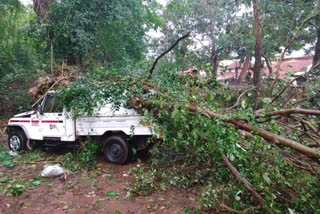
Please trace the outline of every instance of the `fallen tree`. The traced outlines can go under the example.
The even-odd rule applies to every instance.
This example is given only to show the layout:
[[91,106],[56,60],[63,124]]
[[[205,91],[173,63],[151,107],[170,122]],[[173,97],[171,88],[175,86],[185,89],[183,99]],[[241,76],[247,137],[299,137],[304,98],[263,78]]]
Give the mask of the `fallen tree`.
[[[138,78],[133,76],[118,76],[113,73],[94,76],[90,74],[90,79],[82,79],[81,84],[70,86],[62,90],[64,104],[69,108],[73,109],[76,114],[80,115],[89,109],[94,109],[101,100],[108,100],[115,103],[114,108],[125,102],[129,108],[134,108],[156,125],[157,132],[161,134],[165,142],[156,146],[161,148],[161,154],[179,152],[182,156],[178,155],[179,164],[188,166],[199,165],[205,165],[209,162],[215,163],[223,161],[223,154],[236,158],[228,160],[240,174],[245,171],[247,176],[237,177],[243,182],[244,177],[248,182],[244,184],[248,190],[248,183],[253,187],[248,192],[253,195],[252,202],[243,204],[243,208],[248,207],[271,210],[267,207],[271,204],[270,193],[282,198],[288,197],[286,181],[282,180],[279,184],[271,182],[283,177],[296,176],[304,170],[312,176],[310,182],[316,182],[320,152],[318,148],[307,146],[316,143],[309,139],[311,135],[317,142],[315,134],[301,137],[286,126],[269,121],[276,120],[284,124],[294,115],[300,115],[305,120],[304,116],[318,116],[319,111],[314,109],[285,109],[272,111],[266,106],[257,116],[250,105],[246,105],[250,92],[239,92],[241,97],[233,97],[236,103],[232,109],[225,107],[230,95],[230,90],[214,80],[208,78],[202,81],[196,77],[186,76],[182,77],[175,73],[170,73],[167,69],[161,73],[157,73],[157,78],[146,78],[149,74]],[[193,183],[208,179],[213,175],[202,169]],[[296,192],[314,191],[300,185],[298,190],[294,190],[294,197],[290,199],[291,203],[296,203]],[[299,157],[304,163],[304,167],[298,167],[293,164],[292,158],[287,155]],[[272,191],[259,188],[259,182],[265,183]],[[100,91],[98,99],[93,99],[90,93]],[[242,130],[250,134],[244,139],[238,130]],[[265,198],[265,203],[257,207],[255,201],[262,204],[262,200],[257,195]],[[295,167],[293,176],[285,167]],[[171,81],[164,81],[167,75],[172,75]],[[214,166],[219,168],[219,173],[222,177],[223,167]],[[281,161],[281,167],[276,166],[275,161]],[[220,202],[225,209],[229,204]],[[188,175],[190,180],[196,174]],[[255,99],[255,102],[262,102],[261,99]],[[253,149],[258,145],[261,150]],[[266,178],[266,171],[271,178]],[[313,168],[307,166],[311,163]],[[259,176],[256,171],[261,171]],[[309,203],[313,200],[310,196]],[[302,127],[296,127],[299,131]],[[309,129],[304,133],[309,133]]]
[[[124,103],[129,108],[134,108],[149,121],[153,121],[157,132],[163,137],[164,142],[155,146],[155,151],[160,151],[157,155],[175,156],[166,162],[174,162],[179,166],[188,166],[193,169],[189,174],[186,169],[178,177],[188,174],[186,179],[194,179],[191,184],[211,182],[210,179],[218,183],[223,181],[225,186],[222,194],[229,194],[228,185],[241,191],[243,185],[253,197],[242,201],[241,208],[251,206],[258,201],[258,208],[273,212],[275,208],[273,197],[277,197],[281,202],[277,203],[278,210],[284,211],[286,207],[295,204],[312,204],[316,207],[318,202],[315,195],[318,188],[313,189],[309,186],[295,185],[292,181],[298,182],[300,178],[316,187],[318,180],[320,150],[313,146],[320,140],[315,133],[310,133],[314,124],[308,121],[308,116],[318,117],[319,109],[284,109],[274,108],[278,103],[269,99],[264,102],[263,84],[232,95],[230,89],[210,78],[201,79],[194,75],[179,76],[176,67],[155,70],[155,66],[161,57],[165,55],[167,51],[159,56],[150,70],[140,76],[131,75],[132,70],[127,72],[101,71],[93,70],[73,84],[61,89],[62,101],[68,109],[72,109],[75,117],[92,112],[101,102],[108,101],[112,103],[115,109]],[[298,201],[302,193],[310,192],[306,201]],[[301,167],[297,167],[297,161],[292,161],[295,156],[301,159]],[[287,125],[293,120],[304,125],[298,126]],[[233,175],[241,181],[240,185],[232,180]],[[197,169],[197,166],[211,166],[210,169]],[[227,176],[225,172],[226,166],[233,174]],[[176,44],[189,34],[185,34]],[[304,170],[308,173],[304,175],[300,170]],[[245,131],[246,137],[239,130]],[[231,204],[226,203],[224,209]],[[176,176],[169,176],[171,180]],[[219,200],[218,204],[225,204]],[[294,118],[297,114],[300,118]],[[290,198],[289,202],[285,198]]]

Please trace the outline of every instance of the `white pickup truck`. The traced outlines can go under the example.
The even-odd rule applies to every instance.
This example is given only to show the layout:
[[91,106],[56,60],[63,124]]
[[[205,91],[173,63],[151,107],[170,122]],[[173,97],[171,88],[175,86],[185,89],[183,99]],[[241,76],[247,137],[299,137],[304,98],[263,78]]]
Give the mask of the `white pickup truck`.
[[32,111],[19,114],[10,119],[7,126],[8,142],[9,148],[14,151],[27,150],[32,150],[38,144],[42,144],[45,142],[50,142],[54,144],[61,144],[73,142],[78,142],[84,138],[89,136],[98,138],[103,144],[104,156],[107,161],[117,164],[124,164],[130,156],[133,148],[137,151],[142,150],[146,148],[146,140],[153,135],[150,122],[142,122],[142,117],[138,115],[136,111],[122,107],[115,111],[111,108],[112,104],[106,104],[95,112],[94,116],[83,116],[73,120],[72,113],[67,111],[60,103],[55,91],[50,91],[43,99],[40,104],[37,111]]

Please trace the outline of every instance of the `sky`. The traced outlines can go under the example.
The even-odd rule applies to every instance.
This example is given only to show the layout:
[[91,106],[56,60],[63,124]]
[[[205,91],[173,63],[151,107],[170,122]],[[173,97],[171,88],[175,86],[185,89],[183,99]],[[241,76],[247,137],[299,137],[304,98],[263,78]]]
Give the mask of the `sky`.
[[[32,0],[20,0],[21,3],[25,5],[32,4]],[[166,5],[166,4],[168,0],[157,0],[160,4],[165,5]]]
[[23,5],[27,5],[32,4],[32,0],[20,0],[20,1]]

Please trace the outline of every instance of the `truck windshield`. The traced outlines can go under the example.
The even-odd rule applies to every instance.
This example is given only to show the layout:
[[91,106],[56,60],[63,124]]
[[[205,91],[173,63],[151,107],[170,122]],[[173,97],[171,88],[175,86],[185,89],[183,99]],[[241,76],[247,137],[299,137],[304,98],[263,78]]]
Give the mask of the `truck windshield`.
[[43,111],[49,113],[47,112],[54,113],[61,112],[63,111],[63,107],[61,103],[60,103],[58,98],[57,97],[53,95],[50,95],[46,97],[45,105],[44,106]]

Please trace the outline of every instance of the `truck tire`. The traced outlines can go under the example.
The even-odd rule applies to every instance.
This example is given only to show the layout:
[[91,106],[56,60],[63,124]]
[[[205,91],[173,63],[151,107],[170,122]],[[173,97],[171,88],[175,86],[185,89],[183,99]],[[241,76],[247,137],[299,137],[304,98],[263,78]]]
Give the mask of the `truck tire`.
[[104,152],[104,156],[107,161],[112,163],[120,165],[125,163],[127,161],[129,153],[129,150],[128,145],[126,141],[123,137],[114,135],[107,138],[104,142],[104,149],[103,147]]
[[15,131],[13,131],[8,137],[8,146],[10,150],[15,151],[22,151],[27,149],[26,144],[27,143],[27,139],[23,131],[19,130]]

